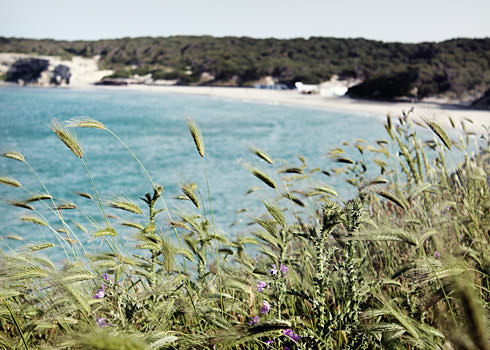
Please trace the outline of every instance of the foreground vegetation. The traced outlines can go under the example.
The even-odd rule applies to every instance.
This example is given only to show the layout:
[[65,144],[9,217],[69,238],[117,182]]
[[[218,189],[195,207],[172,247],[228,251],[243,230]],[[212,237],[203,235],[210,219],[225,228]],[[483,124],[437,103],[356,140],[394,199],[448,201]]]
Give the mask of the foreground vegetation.
[[[49,192],[31,194],[12,204],[32,213],[22,217],[26,224],[42,225],[53,233],[53,241],[29,247],[15,253],[3,252],[0,258],[0,349],[201,349],[490,349],[488,319],[490,300],[490,244],[489,132],[479,138],[464,134],[453,140],[436,123],[413,124],[408,113],[396,119],[388,117],[386,125],[387,138],[370,145],[360,139],[328,153],[337,168],[323,171],[326,176],[346,176],[346,181],[357,189],[357,196],[343,203],[334,190],[325,183],[312,182],[310,177],[320,169],[310,168],[301,157],[302,166],[281,167],[262,150],[250,149],[262,165],[248,168],[263,188],[264,215],[254,218],[248,234],[236,237],[222,237],[214,224],[212,201],[208,189],[199,189],[192,183],[181,184],[182,197],[188,200],[187,210],[171,213],[165,203],[165,191],[148,176],[150,191],[138,202],[120,196],[101,202],[94,181],[91,193],[81,194],[100,207],[101,218],[88,218],[88,223],[98,223],[100,228],[86,231],[105,245],[98,254],[86,254],[77,234],[82,231],[67,222]],[[95,128],[111,134],[125,146],[124,142],[106,126],[92,119],[76,119],[63,124],[54,121],[50,128],[85,166],[83,150],[71,130],[82,127]],[[111,226],[104,211],[110,207],[141,216],[138,222],[125,221],[123,225],[134,228],[137,245],[129,248],[118,236],[116,227]],[[189,119],[189,129],[206,174],[206,154],[203,139],[195,123]],[[453,172],[448,167],[455,147],[465,152],[464,162]],[[46,257],[50,249],[64,249],[65,263],[56,265]],[[1,177],[0,182],[16,191],[29,191],[12,177]],[[31,167],[20,152],[6,152],[4,161],[20,161]],[[358,159],[346,158],[346,146],[358,150]],[[434,138],[424,142],[418,135],[429,131]],[[62,233],[52,227],[57,221],[64,226]]]
[[[352,91],[353,96],[376,98],[390,98],[409,95],[420,98],[442,94],[455,98],[479,98],[490,85],[490,39],[457,39],[436,43],[403,44],[382,42],[362,39],[342,39],[318,37],[285,40],[275,39],[256,39],[244,37],[177,36],[173,37],[146,37],[91,41],[66,41],[22,39],[0,37],[0,52],[19,52],[33,54],[57,55],[68,58],[73,55],[88,57],[100,55],[100,68],[115,70],[114,77],[128,77],[134,74],[144,75],[151,73],[154,79],[177,79],[180,84],[203,84],[248,86],[265,76],[272,76],[279,82],[293,87],[295,82],[318,83],[329,80],[334,73],[343,78],[356,78],[368,83],[364,88]],[[396,86],[385,93],[378,87],[392,80]],[[202,81],[203,73],[207,73],[207,78]]]

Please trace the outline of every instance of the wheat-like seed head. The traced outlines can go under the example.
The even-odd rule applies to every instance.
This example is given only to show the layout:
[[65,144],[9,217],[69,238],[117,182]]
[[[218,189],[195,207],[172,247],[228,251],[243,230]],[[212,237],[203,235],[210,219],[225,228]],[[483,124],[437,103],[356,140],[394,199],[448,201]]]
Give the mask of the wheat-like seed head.
[[188,127],[195,144],[198,151],[201,157],[204,157],[205,152],[204,151],[204,146],[202,142],[202,138],[200,134],[200,132],[195,122],[192,118],[188,117],[187,119]]
[[432,121],[430,121],[424,118],[422,118],[424,121],[429,127],[439,138],[450,151],[451,149],[451,142],[449,138],[443,129],[436,123]]
[[66,126],[70,128],[72,127],[77,128],[94,128],[98,129],[107,130],[107,127],[102,123],[89,117],[75,117],[66,122]]
[[391,193],[387,191],[380,189],[379,189],[375,192],[379,195],[389,200],[397,205],[401,208],[403,209],[407,209],[407,207],[406,200],[402,199]]
[[82,197],[86,198],[90,200],[92,200],[92,196],[90,194],[82,192],[76,192],[76,194]]
[[23,162],[25,162],[25,158],[24,157],[21,153],[14,151],[9,151],[11,152],[6,152],[2,154],[2,156],[8,158],[16,160]]
[[127,211],[137,214],[143,214],[143,213],[139,206],[131,200],[128,198],[120,195],[116,195],[108,198],[107,202],[110,207]]
[[276,185],[274,181],[266,174],[258,169],[251,166],[246,165],[245,167],[256,177],[264,183],[270,187],[275,189],[276,187]]
[[181,189],[185,196],[198,208],[200,208],[200,204],[198,198],[194,192],[195,188],[195,185],[193,184],[189,184],[185,183],[179,187],[181,188]]
[[37,194],[39,195],[34,195],[24,201],[27,202],[27,203],[39,201],[52,199],[52,196],[48,194]]
[[74,133],[73,133],[65,127],[58,121],[55,119],[53,119],[50,125],[50,127],[52,130],[65,145],[75,154],[78,158],[83,159],[83,151],[79,144],[77,139]]
[[19,188],[23,186],[16,180],[12,178],[4,177],[0,177],[0,183],[6,185],[14,187],[18,187]]
[[50,226],[45,221],[35,216],[24,216],[20,219],[23,220],[21,221],[28,222],[43,226]]
[[251,146],[248,148],[249,152],[250,152],[260,158],[266,162],[270,164],[273,164],[273,160],[272,159],[268,154],[253,146]]
[[32,210],[33,212],[34,208],[32,206],[25,202],[19,201],[12,201],[11,204],[12,205],[16,207],[22,208],[30,210]]

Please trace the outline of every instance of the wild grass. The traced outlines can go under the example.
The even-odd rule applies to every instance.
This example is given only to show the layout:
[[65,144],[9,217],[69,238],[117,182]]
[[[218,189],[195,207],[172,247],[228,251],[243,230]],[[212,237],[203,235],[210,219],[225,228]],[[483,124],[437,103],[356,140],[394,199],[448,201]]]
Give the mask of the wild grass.
[[[164,189],[153,181],[140,161],[124,142],[104,124],[89,118],[72,119],[65,124],[55,121],[50,125],[53,131],[84,165],[91,182],[103,219],[87,217],[87,223],[66,223],[61,211],[77,206],[57,203],[43,183],[44,193],[33,193],[11,177],[0,177],[0,184],[19,196],[11,205],[33,212],[20,218],[28,225],[43,225],[53,234],[53,240],[12,251],[2,250],[0,257],[0,349],[313,349],[489,349],[490,271],[490,248],[489,133],[476,136],[464,134],[456,141],[436,123],[414,124],[406,113],[395,122],[389,116],[385,125],[388,140],[378,140],[373,146],[360,139],[351,146],[337,147],[328,154],[335,169],[323,169],[324,183],[311,177],[322,169],[309,167],[303,158],[301,167],[286,166],[253,146],[249,151],[264,162],[261,167],[246,166],[262,189],[263,214],[253,218],[247,233],[232,237],[221,234],[214,222],[210,189],[208,184],[209,204],[205,204],[194,182],[181,182],[182,198],[192,204],[185,210],[170,213],[163,199]],[[150,189],[139,200],[115,195],[102,200],[84,162],[82,149],[74,133],[68,128],[93,128],[109,133],[128,150],[148,177]],[[117,228],[111,226],[103,208],[120,209],[124,226],[134,230],[134,244],[120,241]],[[338,198],[337,191],[328,185],[328,177],[344,176],[347,185],[356,188],[356,196],[347,200]],[[189,130],[203,163],[204,175],[207,179],[203,136],[193,119],[188,119]],[[81,231],[103,240],[100,251],[88,254],[75,233]],[[42,181],[19,151],[3,152],[3,161],[22,161]],[[52,249],[63,250],[65,254],[63,263],[53,263],[48,257]],[[464,153],[463,164],[448,164],[447,159],[455,159],[453,146]],[[353,147],[359,155],[346,158],[344,147]],[[80,196],[91,201],[92,194],[83,191]],[[422,140],[431,131],[433,139]],[[4,241],[20,237],[10,234]],[[39,210],[48,207],[48,214]]]

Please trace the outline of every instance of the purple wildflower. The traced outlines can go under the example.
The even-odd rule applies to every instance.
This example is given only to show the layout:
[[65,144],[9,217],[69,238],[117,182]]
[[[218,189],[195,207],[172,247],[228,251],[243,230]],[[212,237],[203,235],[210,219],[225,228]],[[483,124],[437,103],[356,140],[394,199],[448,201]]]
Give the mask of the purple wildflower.
[[280,270],[282,273],[284,277],[288,271],[288,267],[286,265],[282,264],[280,266]]
[[104,298],[105,294],[105,288],[106,288],[104,283],[102,283],[102,287],[98,290],[94,296],[94,299],[100,299]]
[[263,291],[266,287],[267,286],[265,282],[261,281],[260,280],[257,284],[258,293],[259,292],[263,292]]
[[439,252],[436,250],[434,256],[435,259],[438,259],[440,256]]
[[275,264],[273,264],[272,263],[271,268],[269,271],[272,275],[276,275],[277,273],[278,272]]
[[299,341],[302,338],[299,335],[295,334],[293,330],[291,329],[284,329],[283,332],[284,335],[290,338],[295,342]]
[[108,322],[106,318],[97,318],[96,321],[100,328],[103,328],[107,326],[113,327],[114,325]]
[[290,350],[290,348],[286,346],[285,347],[284,345],[283,350]]
[[270,345],[274,343],[274,340],[269,340],[265,341],[265,344]]
[[269,312],[270,308],[270,304],[267,301],[263,300],[262,304],[263,304],[262,308],[258,311],[262,314],[265,314]]
[[250,326],[257,324],[259,321],[259,316],[254,316],[249,323],[249,325],[252,325]]
[[110,282],[109,276],[108,273],[104,273],[102,276],[104,280],[107,280],[105,281]]

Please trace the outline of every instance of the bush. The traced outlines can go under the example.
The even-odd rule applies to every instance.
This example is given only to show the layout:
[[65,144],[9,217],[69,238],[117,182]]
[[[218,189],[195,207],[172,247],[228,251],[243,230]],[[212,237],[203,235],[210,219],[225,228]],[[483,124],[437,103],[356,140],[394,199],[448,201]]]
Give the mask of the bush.
[[369,79],[348,89],[347,94],[352,97],[362,98],[383,99],[392,99],[407,96],[413,96],[412,91],[418,78],[418,72],[414,70],[402,72],[387,75],[383,75],[372,79]]

